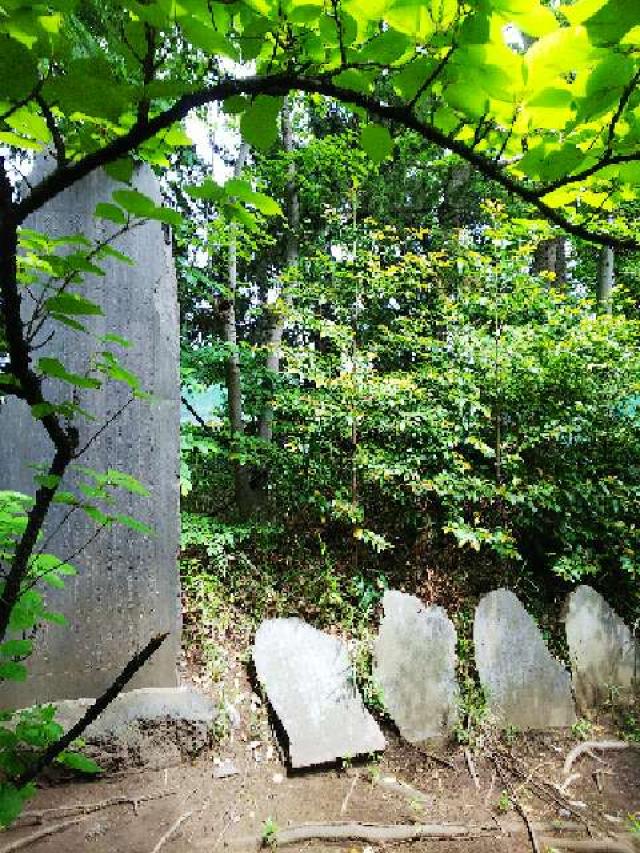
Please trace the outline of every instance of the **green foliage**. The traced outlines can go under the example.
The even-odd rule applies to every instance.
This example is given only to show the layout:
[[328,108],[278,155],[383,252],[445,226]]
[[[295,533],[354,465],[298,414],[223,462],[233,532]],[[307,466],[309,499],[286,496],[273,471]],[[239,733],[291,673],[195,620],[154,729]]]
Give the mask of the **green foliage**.
[[[0,825],[9,826],[20,813],[26,800],[36,793],[35,785],[31,784],[18,788],[11,781],[27,771],[39,753],[45,750],[57,741],[65,731],[55,720],[55,707],[51,705],[35,707],[17,712],[3,712],[0,716],[0,770],[4,778],[0,786]],[[70,749],[60,753],[56,759],[58,764],[80,772],[94,774],[100,772],[100,768],[91,760],[74,749]],[[80,748],[82,743],[75,746]]]
[[579,740],[588,740],[591,734],[593,726],[589,720],[584,718],[580,718],[572,725],[571,730],[574,737]]
[[[103,336],[82,370],[40,351],[44,322],[87,334],[86,319],[101,313],[88,291],[88,276],[104,276],[107,257],[131,262],[112,247],[113,233],[149,218],[178,229],[186,360],[197,381],[219,384],[233,354],[244,379],[245,424],[233,431],[221,416],[206,430],[191,427],[184,438],[184,492],[190,508],[217,521],[186,520],[187,592],[213,610],[228,592],[251,603],[251,619],[272,611],[305,610],[310,618],[354,627],[371,614],[388,573],[400,578],[443,555],[470,584],[486,572],[552,586],[587,579],[619,590],[628,612],[638,609],[638,339],[637,306],[616,301],[612,315],[599,317],[576,277],[566,286],[531,270],[536,239],[550,234],[511,202],[509,226],[501,209],[481,210],[477,200],[491,194],[458,182],[460,162],[448,154],[436,159],[424,140],[461,155],[498,183],[578,235],[607,232],[627,246],[637,241],[640,13],[634,3],[612,0],[569,2],[339,0],[327,7],[302,0],[240,0],[236,3],[18,3],[5,7],[0,22],[0,143],[9,148],[8,165],[18,173],[31,152],[53,149],[58,163],[53,175],[23,201],[2,198],[2,234],[77,177],[102,164],[121,186],[95,212],[110,231],[100,244],[76,234],[54,239],[21,226],[17,282],[2,281],[14,303],[29,295],[34,313],[10,329],[3,289],[0,351],[12,351],[12,365],[0,369],[0,384],[7,393],[30,394],[32,417],[62,428],[92,416],[78,401],[111,381],[123,383],[133,398],[145,396],[141,384],[112,350],[124,342]],[[213,99],[220,101],[254,151],[253,177],[215,184],[176,121]],[[118,511],[115,489],[142,495],[144,488],[120,472],[88,472],[75,493],[39,469],[39,487],[101,526],[118,523],[148,534],[142,524]],[[37,532],[11,616],[11,630],[30,632],[48,613],[36,583],[62,584],[72,568],[43,552]],[[194,174],[175,188],[177,212],[130,187],[135,157],[160,170],[185,162]],[[29,499],[5,491],[0,494],[0,561],[10,567],[25,528]],[[282,98],[294,89],[309,93],[308,119],[297,121],[306,144],[276,154]],[[242,524],[221,504],[240,468],[257,496],[255,520]],[[277,199],[289,201],[295,176],[305,245],[291,263],[291,225]],[[4,645],[0,664],[4,678],[22,678],[28,647]],[[225,269],[230,241],[235,241],[244,281],[230,294]],[[269,331],[284,326],[280,371],[269,370]],[[236,342],[219,343],[229,299],[240,319]],[[3,816],[15,816],[24,795],[3,782]],[[259,437],[266,410],[275,416],[273,441]],[[384,122],[390,118],[418,133],[390,135]],[[60,391],[46,400],[32,393],[41,382]],[[36,373],[23,387],[25,361]],[[261,592],[248,591],[251,574]]]
[[277,838],[280,827],[274,819],[270,817],[268,817],[263,824],[261,836],[262,847],[269,847],[275,849],[277,846]]

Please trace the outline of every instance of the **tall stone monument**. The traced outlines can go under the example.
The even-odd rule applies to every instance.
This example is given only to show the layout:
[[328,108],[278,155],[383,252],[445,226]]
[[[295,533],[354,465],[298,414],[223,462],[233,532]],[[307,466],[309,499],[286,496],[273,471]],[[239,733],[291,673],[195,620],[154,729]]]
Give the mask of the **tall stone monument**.
[[[143,522],[155,531],[149,536],[118,525],[109,526],[92,540],[95,524],[77,510],[56,530],[69,507],[56,506],[48,518],[45,536],[47,551],[72,562],[78,572],[62,590],[46,590],[47,604],[67,617],[68,626],[42,624],[35,639],[35,652],[27,662],[29,677],[25,682],[0,684],[0,706],[17,707],[54,700],[98,696],[112,681],[132,655],[160,631],[171,632],[160,649],[127,687],[176,687],[180,620],[177,556],[179,539],[179,330],[175,272],[170,247],[160,223],[149,221],[116,238],[112,246],[132,259],[131,266],[112,257],[99,262],[106,275],[87,275],[81,293],[101,306],[105,314],[83,321],[92,334],[84,334],[58,323],[45,327],[39,336],[46,344],[35,356],[57,356],[70,371],[84,373],[92,352],[102,347],[96,336],[116,333],[132,345],[117,354],[122,364],[140,378],[143,388],[152,394],[152,401],[135,399],[114,417],[131,395],[124,384],[108,380],[101,391],[79,390],[79,404],[93,415],[94,420],[80,420],[80,445],[97,436],[79,463],[98,470],[117,469],[133,475],[152,492],[149,498],[120,492],[116,509]],[[34,494],[32,463],[49,463],[54,450],[45,432],[22,401],[7,397],[0,406],[0,488]],[[117,232],[119,226],[93,217],[97,203],[110,201],[113,189],[123,188],[98,170],[57,197],[28,220],[27,227],[51,236],[82,234],[94,241],[103,241]],[[141,167],[134,176],[134,187],[159,202],[159,186],[149,167]],[[73,396],[73,387],[59,381],[45,390],[61,399]],[[61,488],[73,488],[83,476],[70,469]],[[47,173],[46,157],[36,167],[35,181]],[[25,297],[25,318],[33,310]]]

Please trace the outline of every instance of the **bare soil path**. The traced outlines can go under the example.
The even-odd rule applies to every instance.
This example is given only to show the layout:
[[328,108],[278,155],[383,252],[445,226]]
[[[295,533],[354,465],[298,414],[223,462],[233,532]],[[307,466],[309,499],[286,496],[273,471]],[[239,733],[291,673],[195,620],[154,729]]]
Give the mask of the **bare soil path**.
[[[401,844],[389,843],[305,841],[285,849],[313,853],[377,853],[394,849],[447,853],[523,853],[532,849],[523,820],[514,809],[505,810],[505,801],[492,763],[477,755],[478,790],[460,748],[439,752],[440,761],[390,735],[389,747],[379,764],[288,774],[272,744],[239,736],[226,738],[216,753],[198,759],[195,763],[162,770],[130,772],[97,781],[53,784],[43,788],[29,807],[29,812],[91,804],[121,798],[129,799],[85,814],[44,816],[41,823],[14,829],[0,835],[0,853],[45,828],[74,819],[79,820],[60,831],[29,843],[26,849],[35,853],[76,853],[81,850],[96,853],[172,853],[256,850],[266,829],[280,830],[298,824],[342,821],[383,824],[464,824],[478,828],[479,836],[455,840],[425,840]],[[640,808],[640,753],[631,750],[605,756],[601,761],[585,755],[576,770],[580,775],[568,789],[575,811],[599,826],[609,826],[612,833],[629,830],[628,816]],[[535,776],[561,782],[563,757],[575,741],[566,735],[522,736],[512,748]],[[537,799],[525,783],[516,792],[532,821],[551,823],[555,821],[574,822],[576,817]],[[402,788],[402,783],[425,795],[422,799]]]

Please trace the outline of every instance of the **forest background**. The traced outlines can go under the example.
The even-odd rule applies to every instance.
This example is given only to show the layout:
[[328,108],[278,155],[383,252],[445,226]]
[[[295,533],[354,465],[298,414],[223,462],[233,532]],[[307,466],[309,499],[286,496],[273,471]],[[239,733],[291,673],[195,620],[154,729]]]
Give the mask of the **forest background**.
[[[188,417],[183,436],[183,575],[187,628],[202,636],[213,669],[221,652],[213,636],[221,630],[250,632],[258,619],[277,613],[295,614],[348,632],[361,643],[363,677],[378,603],[386,586],[400,586],[448,607],[461,629],[460,659],[468,661],[468,627],[473,602],[487,589],[506,584],[520,595],[553,640],[564,594],[580,580],[593,584],[634,624],[638,618],[639,400],[637,191],[640,184],[640,7],[628,0],[540,2],[533,0],[180,0],[95,2],[6,0],[0,11],[0,378],[3,395],[21,398],[52,441],[52,460],[35,471],[35,497],[0,491],[0,679],[23,679],[34,636],[43,620],[62,621],[46,608],[45,584],[61,586],[75,568],[46,551],[47,517],[55,502],[86,514],[99,530],[116,523],[150,534],[118,510],[118,490],[146,491],[124,471],[90,472],[77,494],[62,487],[65,473],[81,464],[77,424],[87,417],[76,395],[115,380],[139,398],[145,390],[120,359],[127,342],[105,335],[81,374],[42,354],[44,323],[60,323],[84,335],[86,318],[101,313],[86,285],[107,256],[127,262],[108,242],[93,245],[81,233],[55,239],[24,226],[30,215],[101,166],[121,185],[95,212],[98,219],[125,230],[145,219],[161,220],[175,249],[182,313],[182,369]],[[48,709],[2,730],[0,822],[13,820],[40,769],[55,758],[82,763],[66,751]],[[180,123],[190,114],[206,124],[233,177],[218,179],[209,155],[201,156]],[[167,204],[161,207],[132,188],[133,171],[142,160],[162,177]],[[35,151],[52,151],[53,171],[33,187],[27,179]],[[202,391],[217,400],[215,409],[193,406]],[[225,150],[236,125],[244,141]]]

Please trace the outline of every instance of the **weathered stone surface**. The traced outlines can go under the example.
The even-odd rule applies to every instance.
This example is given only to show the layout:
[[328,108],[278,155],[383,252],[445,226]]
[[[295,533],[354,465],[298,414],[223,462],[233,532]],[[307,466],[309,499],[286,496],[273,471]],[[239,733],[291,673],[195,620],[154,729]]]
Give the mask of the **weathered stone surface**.
[[375,648],[374,678],[382,690],[385,706],[405,739],[412,743],[418,743],[430,738],[446,736],[455,725],[458,690],[455,674],[456,656],[456,630],[442,607],[425,607],[417,597],[397,591],[387,591],[383,599],[384,614]]
[[501,723],[514,725],[522,729],[539,729],[570,726],[576,720],[571,691],[570,675],[561,663],[551,655],[536,624],[513,593],[505,589],[498,589],[483,597],[476,609],[473,633],[476,663],[481,683],[487,692],[491,709]]
[[[143,688],[120,694],[85,732],[83,738],[86,742],[85,754],[93,758],[105,770],[112,771],[135,767],[158,768],[172,766],[184,759],[193,757],[213,743],[212,728],[216,713],[212,700],[190,688]],[[82,717],[93,703],[94,699],[80,699],[58,701],[56,719],[66,731]]]
[[566,633],[572,667],[573,686],[579,708],[584,711],[595,707],[608,697],[609,689],[614,686],[626,693],[630,690],[636,677],[636,668],[640,666],[640,649],[630,630],[600,594],[587,585],[580,585],[568,596],[565,619]]
[[[84,738],[101,737],[120,733],[135,721],[149,721],[161,719],[170,719],[211,723],[215,720],[216,712],[211,699],[188,687],[176,688],[145,688],[137,689],[118,695],[85,731]],[[56,703],[56,720],[66,731],[78,722],[95,700],[86,697],[73,700],[63,700]]]
[[[0,705],[17,707],[58,699],[100,695],[135,652],[157,633],[170,630],[171,635],[128,687],[175,686],[180,620],[177,556],[179,540],[179,500],[178,477],[179,445],[178,317],[175,274],[170,250],[159,222],[149,222],[115,239],[112,246],[132,259],[133,266],[108,258],[100,262],[106,276],[86,276],[82,293],[103,307],[104,316],[89,317],[85,323],[93,334],[82,334],[56,323],[54,336],[37,354],[59,357],[72,372],[84,373],[92,352],[105,347],[95,337],[112,332],[130,341],[131,346],[116,353],[125,367],[140,377],[144,388],[153,394],[153,402],[134,400],[99,436],[82,458],[82,463],[100,471],[115,468],[134,475],[151,490],[151,498],[120,493],[117,510],[138,519],[155,529],[151,537],[114,525],[91,541],[96,525],[78,511],[55,533],[66,508],[56,506],[49,517],[47,530],[53,534],[46,548],[63,559],[82,551],[72,559],[79,576],[68,579],[65,590],[47,590],[49,607],[65,613],[69,626],[43,625],[36,638],[36,651],[28,663],[30,676],[25,683],[4,682],[0,688]],[[9,397],[0,408],[0,488],[34,493],[31,463],[51,460],[52,445],[23,402]],[[55,236],[81,233],[93,240],[103,240],[114,234],[118,226],[92,217],[97,203],[110,200],[112,190],[123,187],[97,171],[57,197],[25,223],[31,228]],[[89,440],[126,402],[130,393],[122,383],[108,382],[102,391],[81,390],[78,402],[96,418],[80,422],[80,445]],[[133,179],[136,188],[159,201],[159,187],[151,170],[144,166]],[[73,395],[72,386],[59,382],[46,385],[59,399]],[[62,488],[73,488],[80,475],[70,470]],[[45,342],[53,327],[46,325],[37,339]],[[36,181],[47,171],[46,162],[37,167]],[[31,309],[27,298],[24,306],[25,318]]]
[[365,709],[353,683],[353,675],[345,644],[338,638],[324,633],[296,618],[266,620],[256,633],[253,655],[258,677],[288,737],[291,763],[294,768],[315,765],[384,749],[385,740],[375,720]]

